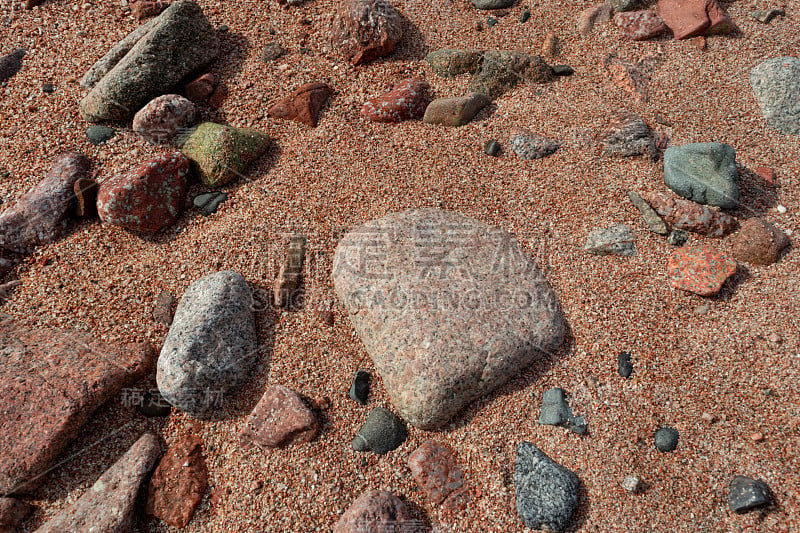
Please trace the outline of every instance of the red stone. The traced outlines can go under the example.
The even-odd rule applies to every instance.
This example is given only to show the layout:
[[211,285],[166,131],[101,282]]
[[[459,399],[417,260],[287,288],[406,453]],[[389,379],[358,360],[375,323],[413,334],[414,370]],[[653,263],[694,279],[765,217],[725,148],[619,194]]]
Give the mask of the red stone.
[[716,237],[722,237],[737,227],[737,220],[727,214],[704,205],[698,204],[687,199],[679,198],[663,193],[655,193],[647,199],[653,208],[664,220],[668,224],[674,228],[694,232],[705,236]]
[[658,0],[656,7],[657,13],[673,33],[675,39],[682,39],[696,36],[729,33],[737,28],[715,0]]
[[308,83],[299,87],[289,96],[281,100],[268,109],[268,117],[291,120],[313,126],[317,126],[320,113],[332,93],[332,89],[324,83]]
[[403,35],[402,22],[399,12],[390,4],[384,0],[340,0],[333,21],[331,39],[332,44],[344,57],[348,61],[355,65],[360,64],[391,53]]
[[97,201],[98,214],[103,221],[135,231],[146,233],[153,233],[173,223],[178,217],[184,205],[186,192],[186,176],[189,171],[189,161],[183,154],[177,153],[162,155],[138,166],[126,173],[116,176],[101,184]]
[[789,237],[782,231],[771,224],[759,218],[746,219],[742,224],[740,229],[732,238],[732,253],[738,260],[760,265],[768,265],[777,262],[780,258],[782,251],[791,244]]
[[457,464],[455,454],[451,449],[443,445],[426,439],[409,457],[408,463],[413,479],[422,489],[431,503],[442,506],[445,510],[452,511],[465,508],[470,499],[470,495],[461,469]]
[[774,186],[776,182],[774,169],[767,167],[757,167],[756,172],[769,186]]
[[735,260],[709,246],[678,248],[667,261],[667,273],[672,287],[703,296],[711,296],[719,292],[726,280],[736,272],[737,264]]
[[42,481],[41,475],[52,465],[62,449],[74,439],[93,411],[126,386],[143,376],[150,370],[155,358],[154,350],[147,344],[115,346],[96,340],[87,334],[52,328],[30,329],[18,325],[10,318],[0,318],[0,344],[3,348],[3,356],[0,360],[0,395],[3,399],[3,412],[0,427],[0,495],[31,491]]
[[361,115],[374,122],[395,123],[407,120],[421,118],[424,114],[426,106],[429,100],[429,86],[426,81],[416,78],[409,78],[400,82],[389,92],[381,96],[367,101],[361,109]]
[[164,455],[150,480],[146,510],[147,515],[155,517],[174,527],[184,528],[190,521],[208,486],[208,471],[202,452],[202,439],[194,435],[188,435],[174,443]]
[[271,447],[281,447],[296,443],[309,442],[318,434],[318,420],[313,412],[296,392],[286,387],[279,385],[274,385],[267,389],[259,402],[248,418],[246,423],[241,432],[241,440],[244,448],[248,449],[253,445]]
[[645,102],[648,98],[648,92],[647,85],[648,77],[637,64],[633,64],[620,59],[613,53],[606,56],[603,61],[603,65],[609,74],[613,83],[624,90],[638,102]]
[[645,11],[627,12],[623,12],[617,13],[614,17],[615,22],[625,35],[635,41],[646,40],[660,35],[666,32],[668,29],[663,20],[652,10],[643,10]]
[[699,50],[704,50],[707,46],[707,42],[705,37],[703,36],[698,36],[693,38],[692,38],[690,42]]
[[137,20],[141,20],[158,15],[168,7],[169,7],[169,3],[165,2],[146,0],[137,0],[131,4],[131,13]]
[[211,73],[206,73],[195,80],[187,84],[184,91],[187,99],[195,103],[205,101],[214,91],[215,76]]
[[406,505],[396,496],[388,491],[378,490],[372,490],[363,494],[353,502],[333,527],[333,533],[362,533],[369,532],[416,533],[427,530],[423,522],[413,518]]
[[221,107],[222,105],[229,95],[229,91],[227,87],[223,84],[218,84],[209,98],[208,97],[207,103],[210,107],[215,109]]

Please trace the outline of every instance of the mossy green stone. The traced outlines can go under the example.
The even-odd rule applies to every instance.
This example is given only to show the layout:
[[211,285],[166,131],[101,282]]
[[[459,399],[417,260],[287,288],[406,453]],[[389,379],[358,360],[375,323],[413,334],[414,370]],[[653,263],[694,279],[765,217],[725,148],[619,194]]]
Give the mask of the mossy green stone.
[[216,187],[229,183],[237,176],[241,176],[255,160],[259,158],[269,147],[271,140],[267,134],[249,128],[236,128],[210,122],[205,122],[196,127],[187,138],[181,150],[192,162],[193,167],[205,187]]
[[441,49],[429,53],[425,59],[438,76],[449,78],[468,73],[473,74],[478,71],[484,51],[476,50],[446,49]]

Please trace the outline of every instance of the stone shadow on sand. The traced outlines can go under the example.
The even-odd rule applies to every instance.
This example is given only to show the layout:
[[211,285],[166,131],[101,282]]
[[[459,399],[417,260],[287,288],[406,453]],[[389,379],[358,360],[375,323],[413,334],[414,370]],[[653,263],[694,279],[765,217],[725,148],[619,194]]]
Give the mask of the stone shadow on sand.
[[738,170],[739,202],[739,206],[733,211],[737,218],[750,218],[756,216],[763,216],[770,208],[777,206],[778,193],[776,184],[769,182],[756,172],[739,165]]

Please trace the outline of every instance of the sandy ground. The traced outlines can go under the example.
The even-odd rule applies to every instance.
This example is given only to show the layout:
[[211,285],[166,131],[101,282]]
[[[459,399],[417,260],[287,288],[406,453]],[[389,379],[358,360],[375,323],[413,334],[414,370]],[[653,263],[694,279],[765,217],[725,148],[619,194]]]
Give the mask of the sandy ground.
[[[351,501],[365,490],[384,487],[401,495],[440,532],[523,532],[514,508],[513,465],[516,444],[527,439],[579,475],[583,488],[575,531],[790,531],[800,529],[800,319],[800,255],[794,251],[769,268],[745,265],[717,298],[705,299],[670,289],[664,268],[672,247],[648,230],[624,193],[664,191],[661,165],[641,159],[611,160],[586,143],[616,109],[633,109],[676,144],[717,140],[734,145],[741,168],[774,167],[780,187],[770,188],[743,171],[740,219],[759,214],[795,236],[800,229],[800,139],[767,129],[748,84],[749,68],[770,56],[800,55],[798,7],[787,4],[787,15],[764,26],[746,15],[772,4],[751,0],[724,4],[743,34],[710,38],[705,52],[686,41],[627,42],[612,23],[580,38],[574,17],[591,2],[530,1],[531,21],[519,24],[520,4],[492,28],[475,29],[487,17],[464,0],[394,1],[410,23],[409,37],[392,57],[363,67],[347,66],[328,50],[326,23],[333,1],[313,0],[297,8],[281,8],[274,0],[200,2],[212,23],[229,25],[221,54],[210,70],[231,88],[227,102],[205,118],[261,129],[274,136],[277,145],[242,180],[225,188],[231,198],[210,218],[189,209],[172,228],[148,239],[97,222],[83,223],[58,243],[40,249],[15,273],[23,283],[1,309],[26,324],[75,328],[114,342],[147,339],[159,348],[168,330],[151,317],[155,297],[166,289],[178,295],[196,278],[219,269],[235,269],[257,288],[270,287],[289,234],[298,230],[309,236],[305,307],[295,312],[259,312],[262,363],[232,410],[213,421],[197,422],[177,412],[165,420],[143,418],[119,398],[102,407],[63,456],[65,462],[30,500],[38,509],[23,529],[29,532],[74,500],[147,428],[170,440],[194,430],[205,440],[211,488],[186,531],[327,531]],[[375,370],[345,315],[337,309],[333,328],[318,320],[317,306],[333,296],[329,265],[340,232],[386,213],[422,205],[456,210],[511,231],[543,268],[559,296],[573,336],[563,353],[527,370],[496,393],[472,405],[445,430],[433,433],[410,429],[409,441],[388,456],[355,453],[348,444],[372,406],[389,405],[381,380],[374,380],[369,406],[360,407],[345,394],[355,369]],[[76,107],[83,93],[75,80],[137,24],[115,1],[79,3],[55,0],[29,12],[2,0],[2,54],[20,45],[29,49],[22,71],[0,90],[0,165],[11,173],[0,181],[0,196],[7,204],[41,179],[58,152],[75,149],[89,155],[100,181],[159,152],[127,130],[98,148],[87,143]],[[447,46],[537,51],[549,30],[564,40],[563,54],[554,62],[572,65],[577,74],[545,86],[520,87],[501,98],[469,125],[454,130],[410,121],[396,126],[368,123],[357,114],[362,102],[412,74],[427,77],[437,96],[463,95],[469,79],[439,80],[421,59],[427,51]],[[283,450],[246,454],[238,450],[236,434],[267,383],[281,383],[311,398],[326,395],[332,402],[316,441]],[[417,491],[406,464],[407,455],[426,437],[446,443],[456,451],[476,496],[464,513],[446,518]],[[303,82],[326,81],[337,91],[317,128],[265,118],[267,106]],[[509,153],[494,159],[482,153],[483,142],[494,137],[504,144],[515,125],[565,142],[563,149],[543,160],[526,162]],[[649,56],[655,63],[647,101],[638,103],[612,82],[600,64],[611,50],[630,62]],[[639,254],[634,258],[592,257],[581,249],[589,230],[624,222],[636,228]],[[777,503],[769,511],[737,516],[726,507],[727,485],[737,473],[763,479],[771,486]],[[573,410],[587,418],[590,432],[583,437],[536,422],[542,392],[555,385],[567,390]],[[652,446],[652,432],[663,423],[680,429],[679,449],[664,455]],[[273,64],[259,61],[261,47],[272,40],[282,43],[291,53]],[[616,373],[616,355],[624,350],[634,353],[634,378],[626,381]],[[644,494],[625,493],[619,482],[632,473],[648,484]],[[141,521],[142,531],[171,531],[163,523]],[[56,85],[54,94],[42,93],[43,82]],[[717,418],[711,425],[700,417],[705,412]],[[729,251],[726,239],[712,244]],[[136,387],[154,387],[154,378]]]

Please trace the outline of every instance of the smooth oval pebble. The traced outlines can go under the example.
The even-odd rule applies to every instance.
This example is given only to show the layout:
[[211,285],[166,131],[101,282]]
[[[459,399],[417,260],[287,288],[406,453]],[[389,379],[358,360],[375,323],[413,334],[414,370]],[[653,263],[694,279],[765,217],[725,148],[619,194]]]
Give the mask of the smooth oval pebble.
[[370,450],[379,454],[385,454],[399,447],[407,439],[407,430],[404,423],[397,415],[382,407],[376,407],[371,411],[363,425],[358,432],[352,443],[353,450],[364,451]]
[[657,430],[654,435],[654,444],[659,451],[666,452],[674,451],[677,447],[679,438],[679,434],[676,429],[669,427],[662,427]]

